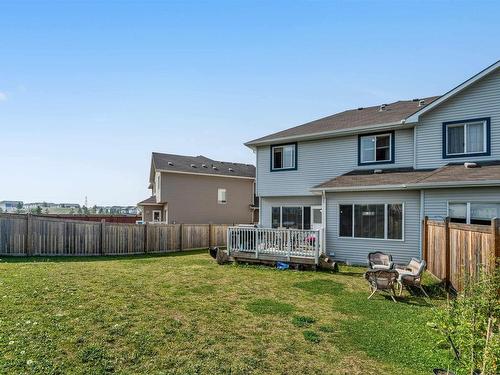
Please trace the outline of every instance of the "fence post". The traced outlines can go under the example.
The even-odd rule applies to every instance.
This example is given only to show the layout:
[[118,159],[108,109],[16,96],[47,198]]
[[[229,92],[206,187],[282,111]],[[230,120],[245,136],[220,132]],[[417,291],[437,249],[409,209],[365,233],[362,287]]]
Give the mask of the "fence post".
[[500,219],[498,218],[493,218],[491,221],[491,240],[492,240],[490,256],[490,261],[491,271],[495,270],[497,260],[500,256],[500,240],[499,231]]
[[29,212],[27,215],[26,238],[26,244],[25,248],[26,254],[27,256],[33,255],[33,251],[32,236],[33,238],[32,229],[33,231],[32,224],[32,216]]
[[444,239],[445,261],[445,279],[447,284],[450,285],[451,279],[450,281],[451,266],[450,261],[451,263],[450,244],[450,218],[446,216],[445,222]]
[[208,236],[208,247],[214,246],[216,246],[212,244],[213,240],[213,236],[212,232],[213,228],[213,224],[209,223],[208,228],[209,233]]
[[183,251],[183,223],[179,224],[179,251]]
[[100,255],[104,255],[105,251],[104,252],[105,234],[105,219],[103,219],[101,220],[100,231],[100,242],[99,253]]
[[423,221],[422,236],[422,256],[424,260],[428,263],[429,263],[428,256],[428,216],[425,216]]
[[147,221],[144,225],[144,238],[143,242],[144,248],[144,253],[148,253],[149,248],[148,233],[148,225]]
[[232,232],[231,227],[228,227],[226,231],[226,244],[227,254],[230,255],[231,253],[231,248],[232,242],[230,237]]

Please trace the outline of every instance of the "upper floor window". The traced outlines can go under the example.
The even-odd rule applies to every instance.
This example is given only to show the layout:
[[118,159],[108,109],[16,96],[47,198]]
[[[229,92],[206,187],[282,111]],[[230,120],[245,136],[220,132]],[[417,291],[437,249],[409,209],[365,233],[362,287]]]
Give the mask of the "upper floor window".
[[219,188],[218,191],[218,202],[219,204],[223,204],[227,203],[226,196],[226,189],[224,188]]
[[483,118],[481,119],[463,120],[443,123],[443,158],[462,157],[467,155],[476,156],[484,156],[490,154],[490,118]]
[[367,135],[359,136],[358,141],[358,147],[359,151],[358,164],[381,163],[394,163],[394,135],[393,131],[388,133]]
[[271,146],[271,170],[274,171],[285,170],[289,170],[296,169],[297,157],[297,146],[296,142],[291,144],[287,144],[281,145]]

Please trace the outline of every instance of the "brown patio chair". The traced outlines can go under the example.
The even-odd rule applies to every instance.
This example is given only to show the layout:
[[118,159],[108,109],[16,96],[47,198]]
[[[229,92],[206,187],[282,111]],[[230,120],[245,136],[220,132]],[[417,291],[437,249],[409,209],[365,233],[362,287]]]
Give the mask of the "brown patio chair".
[[402,295],[403,287],[408,287],[409,286],[419,288],[424,294],[428,299],[429,297],[427,293],[426,293],[421,284],[421,277],[426,268],[426,264],[425,260],[419,260],[415,258],[412,258],[408,265],[396,266],[396,271],[397,269],[399,275],[398,282],[400,289],[399,295]]
[[365,274],[365,278],[370,284],[371,293],[368,299],[370,299],[377,291],[381,292],[383,291],[388,292],[394,302],[396,302],[395,297],[396,293],[395,291],[395,287],[397,283],[398,276],[398,272],[394,270],[368,270]]
[[370,252],[368,255],[368,265],[369,269],[378,269],[387,270],[392,269],[394,264],[392,260],[392,256],[379,251],[375,252]]

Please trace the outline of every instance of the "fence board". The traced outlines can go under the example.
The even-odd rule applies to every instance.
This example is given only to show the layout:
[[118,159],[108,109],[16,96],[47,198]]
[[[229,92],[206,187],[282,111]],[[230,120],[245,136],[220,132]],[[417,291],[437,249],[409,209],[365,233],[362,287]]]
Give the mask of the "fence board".
[[209,224],[182,224],[182,249],[185,250],[204,248],[209,247]]
[[463,281],[465,276],[475,277],[481,269],[489,270],[495,266],[495,258],[500,235],[497,220],[493,222],[491,226],[483,225],[474,225],[424,220],[426,226],[425,247],[425,255],[429,271],[437,277],[448,282],[457,291],[464,289]]

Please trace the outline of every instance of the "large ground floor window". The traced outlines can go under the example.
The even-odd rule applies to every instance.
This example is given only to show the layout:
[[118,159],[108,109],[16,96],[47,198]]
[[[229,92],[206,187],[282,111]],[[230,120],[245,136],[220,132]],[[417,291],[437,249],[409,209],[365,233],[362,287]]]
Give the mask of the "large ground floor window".
[[451,222],[454,222],[470,224],[475,224],[490,225],[493,218],[500,217],[500,203],[486,202],[448,202],[448,214]]
[[339,236],[341,237],[403,240],[403,236],[404,208],[402,203],[391,203],[389,204],[343,204],[339,205]]
[[281,227],[291,229],[311,229],[311,206],[277,206],[272,208],[271,217],[272,228],[279,228]]

